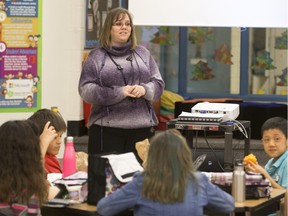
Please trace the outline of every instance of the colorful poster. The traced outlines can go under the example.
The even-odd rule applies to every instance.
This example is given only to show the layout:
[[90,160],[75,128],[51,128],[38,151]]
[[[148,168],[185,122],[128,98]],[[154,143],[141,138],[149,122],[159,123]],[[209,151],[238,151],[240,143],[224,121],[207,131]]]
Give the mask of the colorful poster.
[[0,0],[0,85],[0,112],[30,112],[39,109],[41,106],[41,84],[40,80],[41,74],[41,40],[41,30],[40,26],[42,21],[40,16],[41,0]]

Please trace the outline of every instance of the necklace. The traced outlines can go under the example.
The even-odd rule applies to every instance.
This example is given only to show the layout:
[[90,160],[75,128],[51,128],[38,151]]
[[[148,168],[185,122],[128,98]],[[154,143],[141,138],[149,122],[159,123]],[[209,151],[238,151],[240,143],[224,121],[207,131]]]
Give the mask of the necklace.
[[[139,83],[137,84],[140,84],[141,75],[140,72],[140,68],[137,60],[134,55],[133,50],[130,55],[125,59],[128,61],[130,61],[131,68],[130,69],[130,75],[131,73],[130,77],[132,77],[131,85],[132,84],[133,84],[135,80],[134,81],[136,71],[135,71],[132,61],[135,60],[138,70],[139,78]],[[124,81],[125,85],[128,85],[128,83],[124,75],[123,71],[123,67],[116,62],[113,58],[110,53],[107,52],[107,54],[116,67],[121,73],[121,75]]]
[[[123,71],[123,67],[116,62],[113,58],[110,53],[107,53],[112,62],[114,63],[116,67],[121,73],[121,75],[126,86],[127,84],[128,86],[128,83],[124,75]],[[130,61],[131,66],[130,73],[132,70],[132,84],[134,81],[134,75],[135,77],[133,64],[132,62],[134,53],[133,53],[127,57],[126,60],[129,61]],[[129,97],[128,99],[132,102],[135,103],[137,99]],[[139,70],[139,67],[138,63],[135,58],[136,63],[138,67]],[[140,83],[140,77],[139,79],[139,85]]]
[[108,54],[109,58],[110,58],[117,68],[118,70],[122,71],[123,69],[123,67],[116,62],[112,57],[109,52]]
[[[123,67],[116,62],[113,58],[110,53],[107,53],[112,62],[114,63],[116,67],[121,73],[121,75],[124,81],[125,85],[128,85],[128,83],[124,75],[123,71]],[[132,62],[132,57],[131,55],[127,57],[126,60],[129,61],[130,61],[131,65],[131,66],[130,73],[133,68],[133,75],[132,84],[134,80],[134,70]]]

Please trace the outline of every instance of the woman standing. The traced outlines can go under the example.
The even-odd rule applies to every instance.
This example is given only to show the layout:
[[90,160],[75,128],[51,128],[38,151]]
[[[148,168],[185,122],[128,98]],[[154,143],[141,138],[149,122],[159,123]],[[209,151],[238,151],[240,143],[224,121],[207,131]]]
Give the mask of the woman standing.
[[137,45],[134,27],[131,14],[125,8],[115,8],[110,11],[105,21],[99,40],[99,47],[91,51],[84,65],[79,82],[79,93],[83,100],[92,105],[91,111],[88,124],[89,130],[89,135],[88,154],[95,154],[116,151],[120,153],[127,152],[134,152],[137,157],[135,143],[150,137],[154,134],[154,127],[159,124],[151,104],[152,101],[160,98],[164,88],[164,83],[157,65],[150,52],[143,46]]

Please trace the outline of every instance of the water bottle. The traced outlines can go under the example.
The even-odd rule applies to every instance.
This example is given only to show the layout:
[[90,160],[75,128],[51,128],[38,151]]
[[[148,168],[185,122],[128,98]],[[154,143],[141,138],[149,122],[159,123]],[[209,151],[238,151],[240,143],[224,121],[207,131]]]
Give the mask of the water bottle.
[[76,155],[74,147],[73,138],[74,137],[68,136],[67,139],[64,152],[63,161],[63,177],[66,177],[75,173],[76,171]]
[[244,167],[242,163],[238,161],[237,161],[234,166],[234,169],[232,179],[232,195],[234,198],[235,202],[241,202],[245,200],[246,196],[246,184],[245,179],[246,181]]

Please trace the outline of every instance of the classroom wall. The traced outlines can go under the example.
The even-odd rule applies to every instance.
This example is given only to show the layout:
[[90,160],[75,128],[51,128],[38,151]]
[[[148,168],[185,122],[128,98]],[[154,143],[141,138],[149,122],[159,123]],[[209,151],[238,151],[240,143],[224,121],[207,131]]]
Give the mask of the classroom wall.
[[[78,82],[81,71],[82,59],[82,55],[84,47],[85,19],[85,0],[42,0],[43,4],[42,12],[43,10],[42,41],[42,108],[49,108],[52,106],[57,106],[66,122],[69,121],[78,121],[83,119],[83,103],[78,93]],[[2,113],[0,108],[0,124],[1,124],[8,120],[21,119],[27,118],[33,114],[29,112],[13,113]],[[58,157],[62,157],[63,151],[62,148]],[[66,135],[64,133],[63,139]]]
[[[178,1],[172,0],[144,0],[146,1],[129,0],[128,3],[130,12],[137,15],[134,19],[134,24],[137,25],[181,26],[226,27],[250,27],[273,28],[286,28],[287,24],[288,16],[287,12],[288,4],[287,0],[277,0],[275,3],[269,0],[252,0],[254,1],[246,0],[239,1],[221,0],[216,1],[206,0],[182,0]],[[149,11],[149,15],[147,17],[147,13],[141,13],[144,11]]]
[[[42,108],[49,108],[53,106],[57,106],[66,122],[71,121],[79,121],[84,119],[83,107],[83,103],[78,93],[78,82],[81,71],[82,63],[82,56],[84,51],[85,29],[85,4],[86,0],[42,0],[43,4],[42,12],[43,10],[42,38],[42,81]],[[0,108],[0,124],[1,124],[8,120],[21,119],[25,119],[32,115],[32,112],[10,113],[2,113]],[[63,154],[63,147],[60,152],[59,157],[61,158]],[[239,80],[235,80],[235,83],[239,83]],[[66,135],[64,133],[63,139]]]

